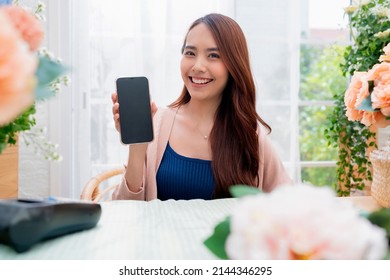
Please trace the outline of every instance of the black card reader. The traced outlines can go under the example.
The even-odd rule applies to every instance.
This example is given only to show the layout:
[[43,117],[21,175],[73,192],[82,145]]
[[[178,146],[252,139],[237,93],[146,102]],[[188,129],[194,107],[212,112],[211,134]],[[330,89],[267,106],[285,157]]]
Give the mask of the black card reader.
[[11,199],[10,199],[0,200],[0,243],[6,244],[12,247],[20,253],[30,249],[35,244],[41,241],[57,237],[62,235],[95,227],[99,220],[101,215],[101,208],[100,204],[83,202],[74,202],[50,200]]

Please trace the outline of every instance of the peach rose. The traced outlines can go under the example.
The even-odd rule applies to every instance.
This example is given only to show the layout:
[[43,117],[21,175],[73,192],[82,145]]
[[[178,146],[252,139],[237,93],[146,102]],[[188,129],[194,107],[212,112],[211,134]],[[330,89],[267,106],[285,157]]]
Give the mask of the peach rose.
[[383,108],[380,110],[383,115],[387,117],[390,117],[390,107],[386,107],[384,108]]
[[379,109],[390,107],[390,63],[383,62],[374,66],[372,70],[370,70],[372,78],[374,81],[374,88],[371,95],[372,105],[374,109],[378,108]]
[[4,13],[3,9],[0,9],[0,96],[0,126],[6,125],[34,103],[34,97],[35,73],[38,61],[36,56],[30,52],[17,31],[10,21],[8,16]]
[[390,84],[390,63],[386,62],[382,62],[382,63],[374,65],[371,70],[369,70],[367,74],[366,79],[370,81],[374,81],[374,86],[389,84]]
[[380,56],[379,61],[385,61],[390,62],[390,42],[388,45],[383,48],[383,50],[385,54]]
[[372,100],[372,104],[373,108],[377,108],[379,109],[383,108],[390,107],[390,84],[386,84],[388,85],[383,85],[374,87],[371,98]]
[[387,252],[388,246],[385,230],[374,225],[360,215],[358,210],[351,204],[342,203],[335,198],[336,194],[333,190],[327,187],[317,187],[305,185],[281,186],[271,193],[245,197],[240,200],[231,215],[230,234],[227,239],[225,248],[229,259],[237,259],[246,260],[253,259],[280,260],[299,259],[326,260],[383,259]]
[[350,121],[360,121],[363,116],[363,111],[356,109],[361,103],[369,94],[369,90],[368,83],[365,77],[366,77],[367,73],[365,72],[355,72],[351,80],[351,82],[345,94],[344,99],[347,109],[346,115]]
[[386,120],[386,117],[379,111],[372,112],[370,111],[361,111],[363,112],[361,121],[360,122],[367,126],[375,125],[380,128],[383,128],[389,125],[390,123],[390,121]]
[[35,16],[24,9],[20,7],[14,6],[6,6],[1,8],[9,17],[9,18],[24,40],[29,46],[31,51],[36,51],[39,47],[43,39],[44,34],[42,24],[34,17]]

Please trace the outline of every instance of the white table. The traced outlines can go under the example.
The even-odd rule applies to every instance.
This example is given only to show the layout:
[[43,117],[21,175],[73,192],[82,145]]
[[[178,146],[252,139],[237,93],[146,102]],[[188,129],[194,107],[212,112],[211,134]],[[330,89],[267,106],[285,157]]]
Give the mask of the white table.
[[[135,201],[114,201],[102,203],[102,216],[96,228],[42,242],[36,245],[28,251],[20,254],[17,253],[7,246],[0,244],[0,259],[38,259],[42,260],[75,259],[86,259],[90,260],[103,259],[117,260],[124,259],[150,260],[155,259],[177,259],[181,260],[192,259],[215,259],[214,255],[203,245],[203,241],[212,234],[215,225],[229,215],[237,200],[233,199],[222,199],[210,201],[199,200],[183,201],[175,201],[171,200],[162,202],[157,200],[151,202]],[[352,197],[350,198],[335,198],[345,201],[350,201],[362,210],[371,211],[380,208],[371,197]]]
[[231,199],[223,199],[219,200],[207,201],[202,200],[180,201],[169,200],[164,202],[157,200],[149,202],[139,201],[111,201],[102,203],[102,216],[96,228],[76,233],[39,243],[26,252],[19,254],[6,246],[0,243],[0,259],[85,259],[93,260],[100,259],[111,259],[115,260],[124,259],[215,259],[214,255],[203,245],[203,241],[212,233],[215,225],[229,214],[237,200]]
[[341,197],[337,198],[337,199],[345,201],[349,201],[353,203],[356,207],[360,209],[368,212],[372,212],[381,208],[381,207],[375,200],[372,196],[352,196],[350,197]]

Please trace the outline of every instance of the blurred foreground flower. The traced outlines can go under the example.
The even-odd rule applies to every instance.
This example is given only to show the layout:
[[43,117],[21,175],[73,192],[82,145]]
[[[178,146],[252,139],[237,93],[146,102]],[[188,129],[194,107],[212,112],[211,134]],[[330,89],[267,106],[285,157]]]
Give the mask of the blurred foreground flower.
[[42,42],[44,34],[43,29],[40,22],[35,15],[28,10],[18,6],[6,5],[8,6],[0,6],[0,121],[0,153],[5,149],[8,144],[15,144],[18,132],[30,130],[35,124],[35,120],[32,116],[35,112],[35,101],[43,100],[54,95],[56,91],[53,85],[64,73],[66,68],[46,54],[38,50]]
[[239,259],[266,259],[273,260],[280,259],[284,260],[293,259],[321,259],[326,260],[349,259],[384,259],[388,250],[388,242],[385,230],[373,224],[365,218],[359,215],[359,211],[351,204],[337,199],[333,190],[326,187],[302,186],[283,186],[268,194],[261,194],[243,197],[233,211],[231,217],[216,227],[214,234],[204,244],[220,258]]
[[0,97],[0,126],[4,125],[10,122],[14,119],[30,106],[34,103],[34,90],[36,83],[35,73],[38,65],[38,60],[36,54],[30,51],[26,43],[22,40],[20,35],[13,24],[9,14],[5,11],[9,10],[9,7],[0,8]]

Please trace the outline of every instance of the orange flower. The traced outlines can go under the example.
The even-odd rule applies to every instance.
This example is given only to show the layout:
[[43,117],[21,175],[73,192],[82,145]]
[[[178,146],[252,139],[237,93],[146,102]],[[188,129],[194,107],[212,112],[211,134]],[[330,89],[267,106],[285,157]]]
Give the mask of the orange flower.
[[[390,108],[390,63],[384,62],[380,64],[376,64],[370,72],[372,71],[372,80],[374,80],[374,88],[372,92],[371,98],[372,102],[372,107],[375,109],[381,109]],[[387,112],[387,110],[383,110],[383,112]]]
[[383,50],[385,54],[380,56],[379,61],[383,62],[384,61],[390,62],[390,43],[385,47],[384,46]]
[[14,26],[19,32],[21,36],[24,40],[29,46],[31,51],[36,51],[39,47],[43,39],[44,34],[42,26],[40,22],[30,13],[24,9],[20,7],[9,5],[11,6],[6,6],[1,8],[9,17]]
[[360,111],[364,113],[362,113],[362,120],[361,118],[360,122],[367,126],[375,125],[380,128],[383,128],[389,125],[390,123],[390,121],[386,120],[386,117],[379,111],[375,112],[367,111]]
[[372,104],[373,108],[377,108],[380,109],[388,107],[390,107],[390,84],[386,84],[388,85],[383,85],[375,87],[372,93],[372,97],[371,95],[372,100]]
[[346,115],[350,121],[360,121],[363,117],[363,111],[357,110],[356,108],[358,103],[360,104],[362,100],[362,95],[369,95],[368,88],[367,82],[364,78],[367,73],[365,72],[355,72],[351,80],[351,82],[346,92],[345,93],[344,100],[347,110]]
[[38,60],[35,54],[30,52],[10,21],[8,16],[0,8],[0,96],[0,126],[7,124],[32,105],[34,100],[35,72]]
[[367,72],[355,72],[351,80],[349,87],[345,93],[344,100],[346,107],[346,115],[350,121],[359,121],[367,126],[375,125],[379,127],[385,127],[390,125],[390,119],[386,118],[390,116],[390,43],[382,50],[386,53],[380,57],[381,63],[375,65]]

